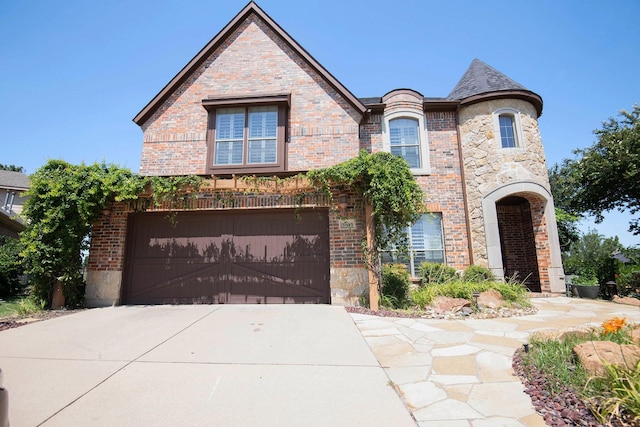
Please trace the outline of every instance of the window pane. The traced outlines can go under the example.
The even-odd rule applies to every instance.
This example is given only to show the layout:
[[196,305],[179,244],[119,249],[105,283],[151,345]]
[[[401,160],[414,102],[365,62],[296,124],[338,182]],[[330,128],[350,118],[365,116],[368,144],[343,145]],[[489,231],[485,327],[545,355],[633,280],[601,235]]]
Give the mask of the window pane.
[[444,253],[444,247],[442,231],[442,216],[440,213],[424,214],[411,228],[410,233],[412,257],[413,266],[416,271],[421,263],[425,261],[443,263],[445,262]]
[[245,123],[244,109],[232,108],[226,109],[219,109],[216,114],[216,140],[233,139],[242,139],[244,132],[244,121]]
[[384,263],[402,263],[406,265],[413,276],[417,275],[420,264],[424,262],[445,263],[445,257],[443,236],[442,229],[442,213],[424,214],[408,231],[410,243],[410,259],[406,259],[399,257],[397,253],[393,250],[388,251],[381,254],[381,261]]
[[389,131],[391,150],[392,154],[397,155],[405,159],[409,164],[411,168],[420,168],[420,151],[419,128],[419,124],[418,120],[405,118],[391,120],[389,123]]
[[275,105],[265,107],[255,107],[249,109],[249,127],[248,150],[248,163],[252,164],[269,163],[276,163],[277,157],[277,133],[278,109]]
[[222,142],[216,142],[215,153],[215,164],[221,165],[232,164],[242,164],[243,146],[243,141],[224,141]]
[[270,106],[268,107],[254,107],[249,110],[249,138],[276,138],[278,109],[274,106]]
[[517,146],[517,142],[515,137],[514,124],[514,120],[513,116],[509,115],[500,115],[499,117],[500,133],[502,145],[503,148],[512,148]]
[[268,140],[253,140],[249,141],[248,158],[248,163],[276,163],[276,155],[277,145],[275,139],[270,139]]

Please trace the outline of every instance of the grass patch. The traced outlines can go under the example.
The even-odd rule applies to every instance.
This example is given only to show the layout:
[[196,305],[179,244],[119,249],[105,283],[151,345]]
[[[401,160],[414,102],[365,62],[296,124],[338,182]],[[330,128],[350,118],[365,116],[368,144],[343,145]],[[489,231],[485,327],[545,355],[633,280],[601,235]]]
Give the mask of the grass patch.
[[543,372],[546,380],[545,387],[548,392],[553,394],[569,389],[575,392],[601,423],[608,424],[614,419],[640,426],[640,363],[631,369],[623,367],[607,366],[606,373],[602,376],[591,376],[580,364],[572,351],[575,346],[584,342],[609,340],[621,344],[631,344],[630,326],[612,332],[607,330],[607,321],[601,329],[565,335],[557,340],[533,336],[528,344],[529,351],[521,354],[523,364],[530,368],[528,372]]
[[4,301],[0,306],[0,318],[15,317],[24,317],[44,310],[44,302],[38,303],[29,297],[16,297]]

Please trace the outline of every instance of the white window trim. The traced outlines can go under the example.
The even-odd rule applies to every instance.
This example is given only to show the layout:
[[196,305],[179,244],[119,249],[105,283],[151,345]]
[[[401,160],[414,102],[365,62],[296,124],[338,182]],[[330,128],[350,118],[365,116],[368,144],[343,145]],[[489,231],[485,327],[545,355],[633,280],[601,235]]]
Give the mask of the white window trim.
[[396,119],[405,118],[414,119],[418,121],[420,145],[420,152],[421,168],[411,168],[412,173],[415,175],[428,175],[430,174],[429,143],[426,130],[426,122],[424,114],[410,111],[399,111],[384,116],[383,125],[383,130],[382,134],[383,138],[383,151],[387,152],[391,152],[391,146],[389,128],[389,121]]
[[[526,142],[523,136],[520,117],[520,113],[518,110],[510,108],[505,108],[494,111],[492,119],[493,119],[493,123],[496,146],[498,150],[507,151],[524,151],[526,147]],[[517,147],[502,148],[502,139],[500,131],[499,115],[512,115],[514,121],[515,131],[515,135],[517,139]]]

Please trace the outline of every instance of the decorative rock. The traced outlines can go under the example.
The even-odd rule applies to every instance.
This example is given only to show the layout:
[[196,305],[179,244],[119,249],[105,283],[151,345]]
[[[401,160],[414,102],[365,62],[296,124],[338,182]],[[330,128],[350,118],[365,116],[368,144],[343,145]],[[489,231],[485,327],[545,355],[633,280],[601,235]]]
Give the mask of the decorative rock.
[[464,307],[471,307],[471,302],[467,300],[459,298],[453,298],[441,296],[437,296],[434,300],[432,305],[435,311],[442,313],[450,312],[455,313],[459,312]]
[[640,328],[636,328],[631,331],[631,338],[634,343],[639,344],[640,344]]
[[613,297],[613,302],[621,304],[629,305],[638,306],[640,307],[640,300],[635,298],[629,297],[620,297],[616,295],[616,296]]
[[628,368],[634,368],[640,359],[640,347],[636,345],[620,345],[616,343],[608,341],[587,341],[574,347],[573,351],[578,358],[582,366],[592,375],[602,375],[605,371],[605,364],[624,366]]
[[505,305],[502,295],[498,291],[494,289],[490,289],[481,293],[478,298],[478,306],[480,309],[485,308],[497,309]]

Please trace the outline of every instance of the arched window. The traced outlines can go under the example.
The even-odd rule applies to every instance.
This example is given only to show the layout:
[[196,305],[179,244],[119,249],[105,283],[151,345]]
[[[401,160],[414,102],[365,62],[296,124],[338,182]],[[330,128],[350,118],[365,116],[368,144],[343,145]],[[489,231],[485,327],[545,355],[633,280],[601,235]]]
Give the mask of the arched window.
[[514,148],[519,146],[518,142],[514,116],[511,114],[500,114],[499,117],[500,137],[501,137],[502,148]]
[[518,111],[510,108],[496,111],[493,113],[494,131],[498,140],[498,147],[504,149],[513,149],[524,148],[524,142],[521,129],[520,120],[520,115]]
[[389,121],[389,132],[391,153],[399,156],[405,159],[409,164],[411,168],[421,168],[420,147],[420,139],[419,124],[418,120],[409,118],[397,118]]

